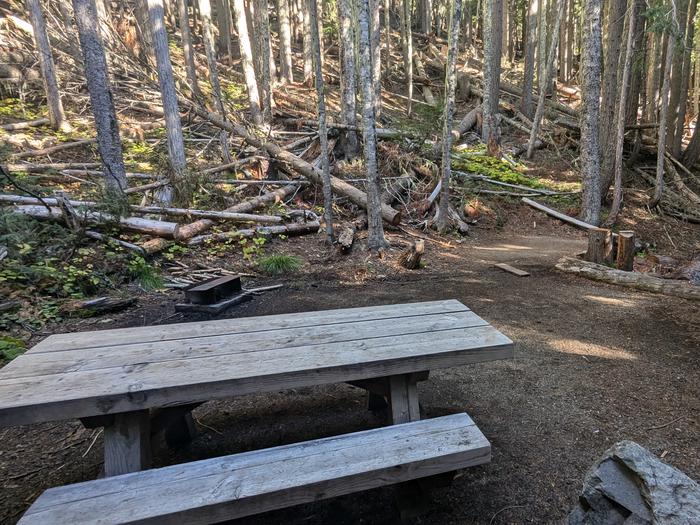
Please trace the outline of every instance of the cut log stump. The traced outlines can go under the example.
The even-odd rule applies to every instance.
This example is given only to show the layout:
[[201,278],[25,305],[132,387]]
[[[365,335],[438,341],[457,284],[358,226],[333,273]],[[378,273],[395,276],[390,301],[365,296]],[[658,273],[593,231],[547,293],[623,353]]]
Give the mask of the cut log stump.
[[420,266],[420,262],[421,258],[424,253],[425,242],[422,240],[416,240],[412,245],[399,256],[399,264],[408,269],[418,269]]
[[616,260],[616,265],[617,269],[627,271],[632,271],[633,267],[635,247],[635,236],[633,231],[620,231],[618,237]]

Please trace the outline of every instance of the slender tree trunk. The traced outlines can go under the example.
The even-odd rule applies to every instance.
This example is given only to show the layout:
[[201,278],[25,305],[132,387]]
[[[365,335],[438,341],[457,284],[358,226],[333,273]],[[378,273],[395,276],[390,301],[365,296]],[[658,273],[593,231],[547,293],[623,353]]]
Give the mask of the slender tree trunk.
[[640,98],[644,85],[644,76],[643,78],[646,50],[644,49],[645,27],[645,5],[643,0],[632,0],[632,7],[635,18],[634,26],[635,30],[633,46],[632,66],[630,72],[630,84],[626,110],[626,120],[627,125],[632,125],[636,123],[638,118],[640,106]]
[[683,96],[681,89],[683,73],[684,55],[684,48],[688,11],[688,0],[674,0],[678,29],[673,35],[677,40],[679,45],[674,46],[674,54],[671,72],[669,103],[669,110],[667,116],[667,143],[671,151],[675,142],[676,123],[679,115],[679,108],[681,104]]
[[391,15],[390,17],[391,9],[390,10],[391,0],[384,0],[384,25],[385,45],[384,43],[385,51],[385,75],[388,79],[391,69],[392,60],[391,57]]
[[277,4],[279,27],[280,75],[282,82],[294,83],[293,74],[290,19],[289,13],[288,0],[277,0]]
[[574,57],[575,37],[575,31],[578,19],[576,15],[575,6],[576,0],[568,0],[568,12],[569,10],[567,28],[567,43],[566,60],[564,65],[565,73],[565,81],[568,82],[572,80],[573,74]]
[[580,112],[580,126],[581,130],[580,149],[580,161],[582,181],[582,199],[581,220],[597,226],[600,221],[601,199],[600,175],[599,102],[601,83],[601,49],[602,45],[601,12],[601,0],[585,0],[584,5],[584,23],[582,29],[583,45],[581,71],[581,84],[582,96]]
[[[664,186],[664,163],[666,148],[667,117],[669,106],[670,84],[671,73],[673,62],[675,38],[670,34],[667,43],[666,56],[663,77],[663,83],[661,91],[660,110],[658,124],[657,156],[656,169],[656,177],[654,194],[649,203],[650,208],[656,207],[660,202],[663,194]],[[672,9],[672,20],[675,21],[676,17],[675,9]]]
[[500,137],[500,129],[498,109],[499,105],[500,76],[501,68],[502,20],[503,0],[487,0],[484,4],[484,11],[483,15],[484,23],[484,82],[482,140],[487,144],[487,150],[490,155],[498,156]]
[[413,46],[411,17],[412,11],[412,0],[403,0],[402,23],[402,29],[404,33],[404,56],[405,74],[407,85],[407,94],[408,98],[407,111],[407,115],[411,117],[412,111],[413,89]]
[[462,0],[452,0],[446,69],[445,84],[443,130],[442,142],[441,191],[438,213],[436,221],[438,230],[444,233],[449,225],[449,185],[451,174],[452,125],[455,102],[456,72],[460,22],[462,13]]
[[644,111],[643,120],[648,122],[657,123],[658,92],[659,88],[659,81],[661,74],[659,65],[662,60],[662,46],[664,39],[662,35],[658,33],[650,33],[649,38],[650,48],[647,75],[646,94],[647,92],[647,102]]
[[39,61],[46,95],[49,117],[52,127],[57,130],[70,131],[70,126],[66,119],[59,91],[52,51],[50,42],[46,31],[46,27],[41,7],[40,0],[27,0],[27,2],[33,30],[36,49],[39,56]]
[[251,119],[254,124],[258,125],[262,124],[263,120],[257,81],[255,73],[252,50],[249,35],[244,0],[233,0],[233,9],[238,35],[238,39],[242,65],[248,95],[251,114]]
[[380,187],[377,157],[377,147],[374,93],[372,75],[369,0],[359,0],[359,16],[360,80],[363,99],[363,132],[365,165],[367,172],[368,230],[368,247],[370,251],[378,251],[386,246],[381,215]]
[[[565,0],[557,0],[558,7],[548,55],[546,65],[544,76],[545,85],[547,85],[552,77],[554,63],[558,45],[558,41],[560,33],[559,31],[566,4]],[[527,158],[531,159],[533,155],[541,121],[544,115],[544,111],[547,97],[542,94],[539,98],[534,118],[527,149]]]
[[[212,17],[210,0],[198,0],[200,9],[199,9],[202,22],[202,37],[206,54],[211,87],[217,113],[225,120],[227,120],[226,113],[223,101],[218,72],[215,46],[212,28]],[[229,147],[229,137],[227,133],[222,130],[219,135],[223,162],[230,163],[232,160]]]
[[270,70],[271,59],[269,15],[268,10],[267,0],[257,0],[255,12],[256,26],[258,33],[260,42],[261,54],[260,61],[263,121],[268,122],[272,119],[272,109],[273,105],[271,84],[272,80],[272,74]]
[[615,225],[622,201],[622,187],[623,155],[624,135],[626,120],[627,97],[631,72],[632,58],[634,53],[636,13],[634,9],[631,9],[628,18],[628,31],[622,78],[620,89],[619,102],[617,107],[616,124],[616,134],[614,168],[614,189],[613,200],[610,213],[605,224],[608,226]]
[[685,124],[688,101],[691,66],[691,58],[693,46],[697,0],[690,0],[688,11],[685,41],[685,47],[682,51],[682,72],[679,91],[678,103],[675,109],[677,114],[672,146],[672,154],[676,157],[680,156],[682,148],[682,142],[685,130]]
[[187,4],[187,0],[176,0],[177,5],[179,22],[187,77],[193,94],[197,98],[203,99],[203,95],[199,87],[197,79],[197,74],[195,57],[189,23]]
[[118,122],[116,116],[108,76],[106,59],[98,30],[99,25],[94,0],[73,0],[73,8],[81,46],[86,79],[98,138],[98,143],[106,187],[118,190],[124,190],[127,186]]
[[[312,17],[311,17],[309,4],[304,0],[303,0],[302,13],[302,17],[304,30],[303,41],[303,83],[308,85],[312,82],[313,72],[313,55],[311,38],[312,32]],[[346,43],[341,43],[340,50],[342,53],[342,47]]]
[[529,118],[532,118],[533,109],[532,106],[532,95],[535,64],[535,53],[537,33],[538,0],[531,0],[528,12],[527,21],[527,36],[525,46],[523,86],[523,94],[520,109],[523,114]]
[[232,14],[229,0],[217,0],[217,27],[219,32],[218,37],[218,49],[221,56],[227,56],[230,60],[233,56],[233,48],[231,36],[231,26]]
[[325,229],[328,243],[333,244],[333,217],[332,208],[333,200],[331,182],[327,127],[323,76],[321,62],[320,37],[318,28],[316,0],[309,0],[308,4],[311,21],[311,26],[315,84],[317,97],[317,108],[319,127],[319,138],[321,149],[321,157],[323,184]]
[[536,54],[537,74],[537,86],[540,93],[544,92],[544,84],[543,79],[545,66],[546,56],[547,28],[547,4],[548,0],[540,0],[538,12],[537,33],[538,37]]
[[567,47],[566,48],[567,34],[567,22],[566,18],[568,1],[564,0],[564,9],[561,22],[559,25],[559,34],[558,57],[557,63],[558,65],[557,79],[562,83],[566,81],[565,74],[566,53]]
[[[341,117],[344,124],[352,127],[356,126],[356,114],[355,47],[356,38],[353,23],[352,5],[351,0],[338,0],[338,12],[340,31],[340,40],[339,44],[341,64],[340,86],[341,90]],[[357,134],[352,128],[341,133],[341,143],[347,159],[352,159],[358,154],[358,141]]]
[[[153,37],[153,47],[157,65],[158,77],[162,100],[166,130],[170,165],[172,170],[170,182],[182,179],[186,171],[186,161],[183,136],[180,118],[176,91],[169,52],[167,35],[165,27],[162,0],[148,0],[148,6],[151,32]],[[172,191],[170,187],[162,187],[158,199],[164,204],[170,204],[172,200]]]
[[371,44],[373,77],[373,87],[375,94],[374,100],[376,105],[375,112],[375,118],[380,120],[382,109],[381,97],[381,35],[380,14],[381,0],[370,0],[371,28]]

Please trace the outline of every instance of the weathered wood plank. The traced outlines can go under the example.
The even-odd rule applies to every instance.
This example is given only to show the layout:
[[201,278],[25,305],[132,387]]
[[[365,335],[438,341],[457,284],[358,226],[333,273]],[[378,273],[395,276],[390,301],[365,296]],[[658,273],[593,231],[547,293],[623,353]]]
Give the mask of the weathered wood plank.
[[68,333],[51,335],[27,352],[34,353],[111,346],[118,344],[143,343],[188,338],[245,333],[331,324],[345,324],[377,319],[387,319],[469,311],[468,307],[455,300],[438,301],[400,304],[286,314],[210,321],[199,323],[181,323],[157,326],[134,327],[101,331]]
[[161,342],[155,342],[44,353],[28,353],[14,360],[0,371],[0,379],[27,377],[134,366],[183,359],[195,359],[220,355],[230,355],[233,360],[237,359],[238,354],[326,343],[344,342],[421,333],[489,325],[486,321],[469,311],[449,314],[437,314],[406,318],[398,318],[390,322],[385,320],[360,321],[350,324],[346,323],[255,332],[243,336],[239,334],[186,338]]
[[286,348],[253,352],[178,360],[43,376],[36,378],[4,378],[0,383],[0,426],[83,417],[195,402],[236,395],[394,375],[507,358],[513,355],[512,341],[490,325],[433,332]]
[[522,277],[531,275],[530,273],[512,266],[506,263],[498,263],[494,265],[494,266],[509,273]]
[[[96,515],[105,524],[128,523],[191,524],[212,523],[354,492],[484,463],[490,461],[490,444],[466,414],[449,416],[280,447],[169,467],[47,490],[34,504],[20,521],[23,525],[53,523],[94,523]],[[376,450],[391,451],[385,454],[376,454]]]
[[392,420],[394,424],[406,423],[420,420],[420,413],[416,381],[412,378],[410,374],[390,376],[390,401],[392,413]]
[[148,410],[142,410],[134,412],[115,414],[113,423],[104,428],[104,473],[106,477],[141,471],[150,467],[151,444],[150,439],[150,415]]

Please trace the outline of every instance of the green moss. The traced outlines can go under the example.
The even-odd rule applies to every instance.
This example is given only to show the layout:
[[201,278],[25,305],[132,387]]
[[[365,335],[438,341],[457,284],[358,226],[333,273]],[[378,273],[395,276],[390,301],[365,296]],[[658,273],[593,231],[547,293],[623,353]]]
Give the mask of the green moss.
[[40,118],[45,113],[40,106],[29,104],[31,103],[24,102],[18,98],[6,97],[8,98],[0,98],[0,118],[8,118],[34,120]]
[[20,339],[5,335],[0,336],[0,365],[3,365],[22,354],[26,349],[25,343]]
[[452,153],[453,160],[451,165],[453,169],[473,174],[479,174],[505,183],[521,185],[536,188],[544,187],[538,180],[528,177],[519,171],[525,169],[524,166],[517,164],[514,166],[509,162],[483,154],[485,149],[483,147]]

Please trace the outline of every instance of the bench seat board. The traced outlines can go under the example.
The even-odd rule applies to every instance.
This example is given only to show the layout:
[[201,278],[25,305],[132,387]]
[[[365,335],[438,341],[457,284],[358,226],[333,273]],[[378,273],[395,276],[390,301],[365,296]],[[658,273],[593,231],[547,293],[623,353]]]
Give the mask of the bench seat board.
[[23,525],[148,523],[179,524],[212,523],[432,475],[485,463],[490,460],[490,444],[466,413],[447,416],[300,443],[129,474],[50,489],[43,493],[19,522]]
[[[0,426],[87,417],[200,402],[230,396],[409,373],[513,357],[512,341],[456,300],[306,313],[154,327],[59,335],[50,337],[0,370]],[[56,341],[55,347],[48,345],[52,338]]]

